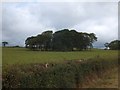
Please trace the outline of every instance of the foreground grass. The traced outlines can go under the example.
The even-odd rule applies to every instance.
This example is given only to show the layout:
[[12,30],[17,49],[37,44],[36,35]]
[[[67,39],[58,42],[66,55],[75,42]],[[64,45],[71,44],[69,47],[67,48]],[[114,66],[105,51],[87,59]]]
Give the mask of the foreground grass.
[[113,69],[108,73],[100,80],[99,79],[93,87],[104,88],[118,88],[118,69],[116,68],[114,69]]
[[2,58],[3,62],[2,60],[3,65],[8,64],[22,64],[37,63],[48,63],[50,62],[59,63],[65,60],[74,60],[89,59],[95,57],[103,57],[105,59],[114,59],[116,58],[117,60],[118,55],[118,51],[110,50],[100,50],[94,49],[90,51],[84,51],[68,52],[52,52],[42,51],[44,52],[38,51],[31,51],[25,48],[3,48],[2,51]]
[[114,67],[116,68],[111,68],[113,69],[106,71],[108,72],[103,73],[102,78],[96,78],[95,80],[95,78],[92,80],[88,82],[86,82],[88,83],[83,86],[85,88],[118,88],[118,67]]
[[[3,48],[3,55],[2,53],[3,61],[3,87],[6,88],[47,88],[45,87],[52,88],[50,87],[59,88],[61,87],[66,88],[71,88],[76,87],[80,88],[84,86],[82,85],[88,81],[92,82],[90,81],[94,80],[98,79],[99,80],[92,84],[95,84],[91,87],[94,88],[99,86],[104,87],[101,85],[106,84],[106,86],[105,88],[109,88],[111,82],[117,84],[117,82],[112,82],[118,77],[113,75],[117,73],[115,72],[111,72],[110,77],[107,73],[106,76],[108,77],[104,78],[103,77],[104,73],[105,73],[112,70],[110,69],[116,68],[117,66],[118,55],[118,51],[110,50],[102,50],[94,49],[90,51],[86,51],[68,52],[50,52],[42,51],[44,52],[38,51],[31,51],[27,49],[23,48]],[[49,64],[48,67],[47,66],[46,68],[44,63],[48,63]],[[81,62],[80,60],[84,60],[83,59],[85,60]],[[90,87],[91,84],[88,85]]]
[[49,67],[45,67],[44,64],[22,64],[20,65],[16,64],[12,65],[8,65],[8,66],[3,68],[3,75],[2,73],[3,81],[3,87],[6,88],[77,88],[83,88],[84,83],[88,82],[88,80],[91,84],[93,81],[93,80],[100,79],[104,76],[104,72],[105,73],[116,67],[117,63],[117,60],[106,60],[102,58],[97,58],[100,60],[96,60],[96,58],[95,58],[86,61],[78,62],[78,60],[63,62],[65,63],[54,64],[52,63],[47,66]]

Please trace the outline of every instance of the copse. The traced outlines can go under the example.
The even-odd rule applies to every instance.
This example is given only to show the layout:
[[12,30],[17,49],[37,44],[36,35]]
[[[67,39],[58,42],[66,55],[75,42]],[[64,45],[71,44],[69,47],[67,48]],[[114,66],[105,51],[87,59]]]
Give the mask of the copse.
[[26,46],[26,48],[28,48],[32,50],[39,50],[44,51],[42,50],[46,51],[50,50],[55,51],[66,51],[81,50],[87,50],[87,49],[92,47],[92,43],[95,41],[97,41],[97,38],[94,33],[89,33],[91,34],[87,33],[77,32],[76,30],[62,29],[64,30],[57,31],[54,33],[51,31],[46,31],[41,34],[40,34],[36,36],[28,37],[25,42]]

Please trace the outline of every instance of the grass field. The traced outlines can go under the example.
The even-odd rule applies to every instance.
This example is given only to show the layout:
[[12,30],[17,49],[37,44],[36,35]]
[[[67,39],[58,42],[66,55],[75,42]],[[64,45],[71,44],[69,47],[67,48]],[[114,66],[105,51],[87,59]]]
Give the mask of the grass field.
[[61,62],[65,60],[75,60],[86,59],[93,58],[98,56],[105,59],[114,59],[116,58],[117,60],[118,55],[118,51],[110,50],[106,50],[94,49],[87,51],[82,51],[66,52],[55,52],[51,51],[53,52],[44,51],[40,52],[42,51],[31,51],[25,48],[3,48],[2,51],[2,58],[3,62],[2,60],[3,65],[6,64],[21,64],[36,63],[47,63],[52,62],[56,63]]
[[[3,87],[14,88],[39,88],[43,87],[47,88],[60,87],[68,87],[66,88],[81,87],[100,87],[100,88],[104,87],[106,88],[113,87],[117,88],[118,86],[118,82],[117,75],[118,75],[117,71],[113,72],[116,71],[111,69],[116,68],[117,68],[118,52],[119,51],[111,50],[106,50],[94,49],[86,51],[63,52],[47,51],[30,51],[29,49],[23,48],[10,48],[7,47],[2,49],[2,63],[3,67],[2,69],[3,71],[2,78]],[[78,62],[78,60],[89,60],[84,62]],[[45,67],[46,64],[43,63],[49,63],[49,67]],[[72,62],[77,59],[77,62]],[[62,62],[66,60],[68,62]],[[68,63],[69,60],[74,60],[69,62]],[[111,72],[112,73],[107,73],[107,72]],[[91,82],[91,81],[95,81],[96,82]],[[104,78],[104,74],[106,75]],[[89,82],[89,83],[86,82],[90,81]]]

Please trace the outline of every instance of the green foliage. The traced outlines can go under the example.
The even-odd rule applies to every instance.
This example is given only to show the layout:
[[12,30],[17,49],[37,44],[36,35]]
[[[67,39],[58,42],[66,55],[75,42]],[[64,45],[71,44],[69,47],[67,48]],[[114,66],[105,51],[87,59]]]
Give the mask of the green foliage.
[[32,36],[33,37],[28,37],[25,42],[27,48],[29,48],[33,50],[42,50],[46,51],[50,50],[57,51],[73,51],[73,48],[76,48],[76,50],[85,50],[89,48],[87,47],[92,47],[92,43],[95,41],[97,41],[97,38],[94,33],[89,33],[91,34],[86,33],[78,32],[74,30],[64,29],[60,31],[56,31],[54,34],[52,31],[46,31],[41,34],[38,35],[34,37]]
[[51,49],[51,45],[52,33],[54,32],[50,31],[46,31],[41,34],[36,36],[29,37],[25,40],[26,48],[30,48],[32,50],[47,50]]
[[96,57],[90,59],[86,61],[77,61],[79,60],[69,61],[69,60],[65,62],[57,64],[51,63],[48,64],[50,65],[46,68],[44,64],[32,64],[12,65],[8,65],[4,66],[3,71],[3,88],[70,88],[81,87],[85,80],[85,77],[89,76],[93,76],[90,78],[94,78],[94,75],[96,75],[99,77],[101,77],[103,73],[110,69],[114,67],[116,67],[117,63],[117,59],[113,59],[107,60],[103,58],[99,57],[96,56]]
[[110,46],[108,47],[112,50],[120,50],[120,40],[113,40],[115,41],[111,41],[108,46]]

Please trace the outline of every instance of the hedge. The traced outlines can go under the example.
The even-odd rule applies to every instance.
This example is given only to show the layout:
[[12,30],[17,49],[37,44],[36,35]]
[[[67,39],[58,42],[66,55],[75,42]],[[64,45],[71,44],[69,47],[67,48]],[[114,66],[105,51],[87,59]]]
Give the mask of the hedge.
[[97,75],[97,77],[102,77],[102,74],[108,70],[112,68],[116,67],[117,63],[117,60],[106,60],[102,58],[96,58],[96,57],[91,59],[82,61],[76,60],[69,61],[69,60],[65,62],[57,64],[49,63],[48,67],[45,67],[45,64],[31,64],[17,65],[19,64],[12,65],[8,65],[3,67],[3,77],[2,75],[3,81],[2,80],[3,85],[3,88],[71,88],[82,87],[82,84],[87,80],[85,80],[87,76],[90,76],[94,78],[94,75]]

